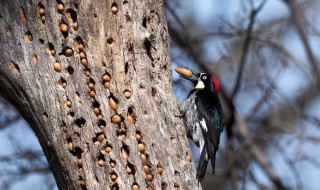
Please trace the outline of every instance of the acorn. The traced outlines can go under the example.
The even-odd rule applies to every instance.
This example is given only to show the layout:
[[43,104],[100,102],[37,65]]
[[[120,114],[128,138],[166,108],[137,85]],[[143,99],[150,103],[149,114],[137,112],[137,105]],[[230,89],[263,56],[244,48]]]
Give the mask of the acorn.
[[128,165],[126,168],[126,172],[129,174],[131,174],[132,171],[130,167]]
[[125,98],[129,99],[131,96],[131,92],[127,90],[124,92],[124,94]]
[[77,159],[77,161],[76,162],[78,167],[81,168],[82,168],[82,160],[81,159]]
[[104,134],[100,134],[97,138],[98,141],[101,142],[105,139],[105,138]]
[[157,171],[161,176],[163,172],[163,167],[161,166],[157,166]]
[[150,169],[146,164],[144,167],[143,165],[143,169],[145,173],[146,174],[150,174]]
[[134,118],[130,115],[128,114],[127,118],[130,124],[134,124]]
[[192,156],[189,154],[188,153],[186,157],[187,161],[191,162],[192,160]]
[[77,47],[80,52],[82,52],[84,48],[84,45],[80,43]]
[[65,56],[69,57],[73,55],[73,50],[70,48],[66,48],[64,52]]
[[108,74],[104,74],[103,77],[102,77],[104,81],[109,82],[111,79],[109,75]]
[[102,142],[96,141],[95,140],[94,145],[95,145],[99,146],[101,143]]
[[67,83],[65,82],[63,82],[62,85],[63,88],[66,88],[67,87]]
[[45,9],[41,7],[40,9],[39,7],[39,14],[40,16],[44,16],[45,14]]
[[138,146],[138,150],[143,153],[145,150],[145,145],[143,143],[139,143]]
[[57,3],[57,7],[58,11],[62,12],[64,9],[64,5],[62,3],[59,3],[58,5]]
[[66,106],[69,108],[71,108],[72,104],[73,103],[69,100],[66,101]]
[[105,161],[101,159],[98,161],[98,165],[100,166],[104,166],[105,165]]
[[73,149],[73,145],[71,141],[70,143],[69,141],[68,146],[69,151],[72,151]]
[[64,126],[63,125],[62,130],[64,133],[67,133],[67,128],[68,127]]
[[110,161],[110,167],[113,168],[117,165],[116,164],[114,161]]
[[111,119],[112,123],[118,123],[116,124],[121,123],[121,117],[118,115],[114,115],[114,117],[113,115]]
[[106,152],[109,153],[112,151],[112,147],[111,146],[107,146],[105,149]]
[[78,29],[78,23],[76,22],[75,21],[72,25],[73,28],[76,32]]
[[134,184],[131,189],[132,190],[139,190],[139,186],[136,184]]
[[147,165],[147,158],[145,154],[141,154],[140,157],[143,165]]
[[84,52],[80,52],[79,55],[80,58],[82,59],[86,58],[86,54]]
[[88,78],[91,74],[92,73],[88,70],[85,70],[84,73]]
[[61,32],[65,33],[66,32],[68,31],[68,27],[67,24],[66,24],[62,22],[61,24],[60,22],[60,28]]
[[148,181],[152,181],[153,177],[151,174],[147,174],[146,177],[147,182]]
[[189,68],[178,68],[180,67],[174,69],[174,70],[181,75],[190,78],[188,77],[192,77],[193,73],[192,72]]
[[94,98],[96,94],[94,90],[92,92],[91,90],[89,94],[91,98]]
[[111,174],[110,178],[112,181],[116,181],[117,177],[117,175],[115,174]]
[[141,134],[137,134],[139,133],[135,134],[136,141],[137,139],[138,141],[141,140],[142,137]]
[[110,82],[105,82],[104,85],[105,88],[108,89],[110,88]]
[[111,96],[109,99],[109,103],[110,107],[114,110],[116,110],[118,106],[117,104]]
[[94,90],[95,86],[95,84],[90,82],[88,85],[88,87],[90,90]]
[[88,67],[88,63],[87,59],[83,58],[85,59],[81,59],[80,63],[81,61],[81,63],[84,67]]
[[111,8],[111,12],[114,14],[116,14],[118,12],[118,8],[116,6],[112,6]]
[[126,161],[128,161],[128,156],[127,152],[123,149],[121,150],[122,156]]
[[54,62],[54,70],[57,72],[61,72],[62,68],[60,63],[56,62],[55,64]]

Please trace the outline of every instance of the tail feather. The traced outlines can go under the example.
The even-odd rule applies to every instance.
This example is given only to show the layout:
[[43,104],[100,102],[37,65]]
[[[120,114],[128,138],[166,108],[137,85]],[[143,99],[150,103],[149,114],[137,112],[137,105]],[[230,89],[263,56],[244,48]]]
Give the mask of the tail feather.
[[206,171],[209,159],[208,161],[207,151],[205,147],[204,149],[202,149],[200,157],[198,166],[197,171],[197,178],[199,182],[202,182],[204,178]]
[[215,165],[216,153],[217,149],[214,145],[213,143],[209,142],[208,143],[207,147],[206,145],[207,149],[208,155],[211,162],[212,169],[213,171],[213,175],[215,172]]

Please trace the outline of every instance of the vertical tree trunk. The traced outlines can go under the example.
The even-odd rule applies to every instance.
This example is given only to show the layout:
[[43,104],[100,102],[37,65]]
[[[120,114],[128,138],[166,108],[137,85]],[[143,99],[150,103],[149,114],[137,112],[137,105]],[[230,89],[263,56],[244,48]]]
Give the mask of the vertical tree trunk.
[[[1,0],[0,13],[0,85],[1,94],[14,105],[35,131],[60,189],[133,189],[137,187],[159,189],[196,189],[200,188],[195,178],[195,169],[190,157],[189,147],[181,120],[174,115],[179,114],[178,106],[171,89],[171,71],[169,53],[169,39],[162,1],[158,0],[148,1],[129,1],[125,0],[105,1],[99,0],[83,1],[75,0],[71,1]],[[114,101],[110,104],[110,98]]]

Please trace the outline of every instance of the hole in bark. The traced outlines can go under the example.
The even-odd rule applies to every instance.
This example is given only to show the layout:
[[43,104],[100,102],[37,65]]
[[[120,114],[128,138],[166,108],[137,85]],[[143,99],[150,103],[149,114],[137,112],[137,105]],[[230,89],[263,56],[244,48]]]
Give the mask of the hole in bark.
[[74,68],[70,66],[69,65],[66,69],[66,75],[69,76],[73,75],[74,71]]
[[85,75],[85,76],[89,77],[91,74],[91,70],[88,68],[84,68],[83,71]]
[[129,69],[129,63],[127,61],[125,64],[125,74],[127,74]]
[[64,3],[62,1],[58,0],[57,1],[57,9],[59,13],[63,13],[64,9]]
[[96,136],[92,138],[93,143],[96,145],[100,145],[103,141],[105,139],[105,135],[101,132],[100,133],[96,133]]
[[45,16],[45,7],[44,6],[40,1],[37,6],[38,12],[38,13],[41,17],[44,16]]
[[[119,190],[120,189],[118,184],[116,183],[114,183],[111,187],[110,185],[111,190]],[[117,176],[116,175],[116,177],[117,177]]]
[[180,172],[178,171],[174,171],[175,176],[176,175],[180,175]]
[[70,152],[73,150],[73,144],[71,138],[70,137],[66,139],[66,144],[65,142],[66,146]]
[[145,29],[147,26],[147,17],[144,17],[142,23],[142,25]]
[[42,115],[42,118],[44,122],[47,122],[48,120],[48,115],[45,111]]
[[97,162],[100,167],[104,166],[105,164],[105,160],[104,156],[100,153],[97,157],[98,162],[97,160]]
[[123,145],[121,148],[121,153],[123,158],[124,158],[127,162],[129,157],[130,151],[130,149],[128,145],[124,144]]
[[81,100],[81,96],[79,92],[77,90],[75,93],[75,98],[79,103]]
[[40,38],[39,41],[41,44],[44,44],[44,40]]
[[72,24],[76,22],[77,22],[77,15],[76,11],[75,11],[72,9],[67,9],[65,15],[69,23]]
[[73,155],[77,157],[79,159],[81,159],[83,151],[82,150],[80,147],[74,147],[73,151]]
[[117,14],[118,10],[118,6],[117,3],[113,2],[111,6],[111,11],[113,14]]
[[137,130],[135,136],[136,140],[139,142],[141,142],[142,138],[142,136],[141,132]]
[[61,77],[59,81],[58,81],[56,85],[57,87],[57,88],[61,89],[65,89],[67,87],[67,83],[66,80]]
[[98,101],[94,100],[92,103],[92,107],[95,108],[99,108],[100,107],[100,103]]
[[27,19],[25,12],[23,8],[24,7],[20,7],[19,12],[20,16],[23,21],[26,21]]
[[109,164],[111,168],[115,168],[116,166],[116,161],[111,159],[110,158]]
[[75,112],[71,111],[70,111],[66,114],[72,118],[75,116]]
[[38,60],[37,55],[34,54],[32,57],[32,61],[35,65],[36,64]]
[[99,127],[106,127],[106,123],[105,120],[101,119],[99,119],[98,124]]
[[71,108],[72,107],[72,103],[68,98],[67,101],[65,103],[66,107]]
[[152,57],[151,50],[152,45],[150,40],[147,38],[145,38],[144,41],[144,46],[146,50],[146,52],[151,61],[154,61],[154,58]]
[[59,55],[63,55],[67,57],[71,57],[72,56],[74,52],[73,51],[70,47],[67,46],[63,49],[62,50],[59,54]]
[[20,70],[19,65],[12,61],[11,61],[10,65],[11,71],[14,75],[19,76],[20,74]]
[[79,175],[78,181],[82,189],[83,190],[87,190],[86,183],[82,177],[80,176]]
[[67,133],[67,127],[65,122],[64,121],[60,122],[62,123],[60,126],[61,131],[65,133]]
[[152,87],[151,92],[152,96],[156,102],[158,99],[157,90],[156,89]]
[[190,162],[192,162],[192,155],[190,153],[186,152],[186,160]]
[[65,38],[69,37],[68,36],[68,26],[65,22],[61,22],[59,26],[60,28],[60,30],[62,34],[64,37]]
[[[118,177],[116,173],[116,171],[115,173],[114,171],[110,173],[110,177],[111,181],[114,181],[112,182],[116,181],[117,177]],[[118,184],[115,183],[111,188],[113,190],[115,188],[115,184],[117,188],[115,189],[119,189],[119,188]]]
[[126,135],[127,132],[123,129],[118,129],[117,132],[118,139],[123,141],[125,139]]
[[137,171],[136,166],[129,162],[128,163],[126,167],[126,172],[129,174],[135,175],[136,171]]
[[54,46],[52,43],[48,42],[48,46],[47,53],[50,55],[55,56],[56,55],[55,51]]
[[32,33],[30,31],[26,31],[28,32],[25,32],[24,37],[25,41],[30,42],[28,43],[32,43],[33,39]]
[[112,46],[115,42],[116,41],[112,38],[110,37],[107,39],[107,43],[111,48]]
[[75,1],[74,4],[74,5],[76,9],[78,9],[78,5]]
[[174,183],[174,186],[175,190],[179,190],[180,188],[179,189],[180,186],[176,183]]
[[78,127],[83,127],[85,125],[86,121],[83,117],[79,117],[81,118],[77,118],[74,122]]
[[130,21],[132,21],[130,16],[127,12],[125,15],[126,21],[132,22]]
[[161,188],[164,189],[162,190],[167,189],[168,185],[166,182],[161,182]]
[[135,182],[134,182],[131,188],[131,190],[139,190],[140,188],[140,186]]

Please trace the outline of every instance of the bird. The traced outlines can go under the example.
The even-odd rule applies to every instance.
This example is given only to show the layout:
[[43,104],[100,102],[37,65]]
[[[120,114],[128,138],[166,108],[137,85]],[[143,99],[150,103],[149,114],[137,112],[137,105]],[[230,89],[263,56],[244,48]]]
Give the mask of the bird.
[[[220,140],[220,136],[223,131],[224,125],[223,110],[219,96],[220,85],[217,76],[205,73],[198,73],[188,68],[178,68],[174,69],[179,73],[182,78],[186,79],[192,83],[194,87],[190,92],[180,108],[182,117],[186,128],[187,137],[191,139],[200,149],[200,157],[197,169],[197,178],[199,182],[202,182],[204,178],[209,160],[210,159],[214,175],[215,169],[215,163],[216,153],[219,147]],[[190,78],[194,75],[197,79]]]

